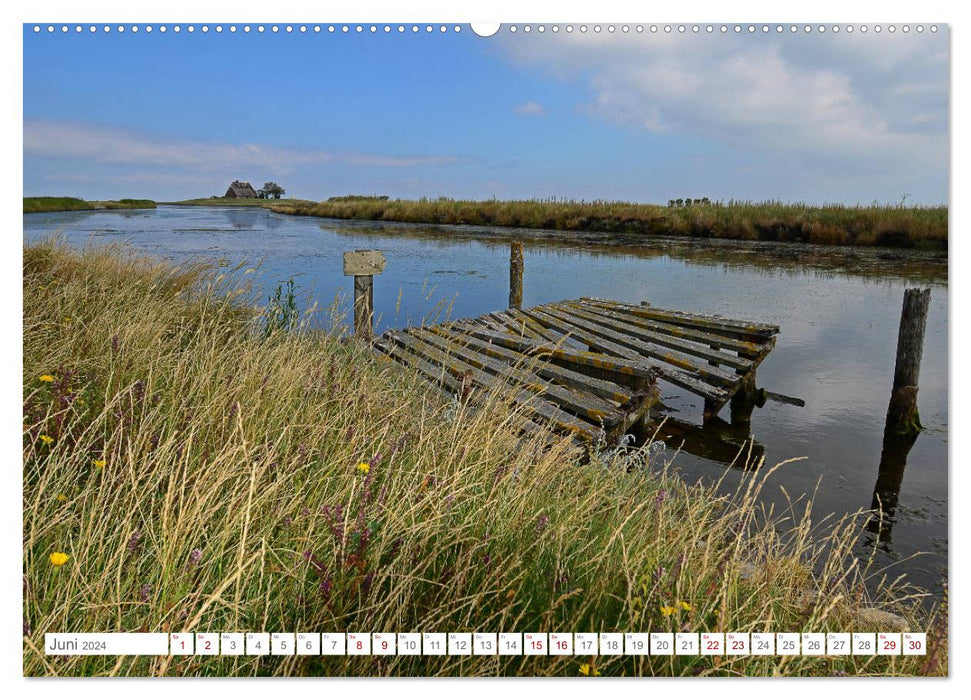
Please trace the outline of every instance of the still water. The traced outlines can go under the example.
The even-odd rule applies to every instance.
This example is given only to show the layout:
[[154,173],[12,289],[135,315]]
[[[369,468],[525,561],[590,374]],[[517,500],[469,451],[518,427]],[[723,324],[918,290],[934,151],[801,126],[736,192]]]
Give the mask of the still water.
[[[948,524],[948,296],[946,259],[938,255],[884,250],[843,251],[818,247],[680,240],[606,241],[597,234],[577,235],[567,242],[546,232],[516,232],[525,242],[524,306],[583,296],[594,296],[776,324],[781,327],[776,346],[758,369],[758,387],[806,402],[804,406],[771,400],[756,410],[742,432],[731,428],[727,406],[715,424],[699,434],[703,401],[670,385],[662,385],[662,399],[679,429],[666,440],[671,448],[687,441],[675,464],[687,479],[723,480],[728,490],[743,474],[727,467],[738,439],[752,434],[768,465],[793,457],[808,458],[783,467],[772,476],[764,498],[781,506],[786,496],[813,495],[815,515],[841,514],[871,507],[877,489],[884,504],[896,505],[880,532],[867,532],[864,554],[875,548],[878,564],[937,594],[946,575]],[[155,211],[69,212],[24,215],[25,242],[57,234],[76,247],[122,242],[165,260],[210,259],[226,265],[258,263],[259,302],[280,283],[293,277],[303,302],[327,306],[339,296],[341,309],[348,310],[352,279],[342,276],[342,252],[362,248],[382,249],[387,259],[386,271],[375,279],[374,298],[378,329],[474,315],[505,308],[508,298],[509,231],[466,227],[434,227],[291,217],[253,208],[161,206]],[[904,288],[919,285],[932,288],[920,381],[919,406],[925,430],[908,451],[882,452],[883,429],[893,371],[897,330]]]

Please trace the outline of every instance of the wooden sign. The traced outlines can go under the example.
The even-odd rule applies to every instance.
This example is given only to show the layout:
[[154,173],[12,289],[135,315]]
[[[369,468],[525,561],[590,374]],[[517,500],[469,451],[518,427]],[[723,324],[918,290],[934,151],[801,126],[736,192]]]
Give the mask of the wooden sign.
[[343,274],[349,276],[377,275],[382,273],[385,267],[386,261],[382,252],[377,250],[357,250],[353,251],[345,252],[343,258]]

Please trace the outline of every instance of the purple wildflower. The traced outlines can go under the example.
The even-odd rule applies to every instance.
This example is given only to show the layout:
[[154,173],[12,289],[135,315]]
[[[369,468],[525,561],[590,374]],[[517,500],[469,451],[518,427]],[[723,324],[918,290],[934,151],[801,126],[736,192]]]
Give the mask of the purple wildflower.
[[135,531],[131,536],[127,544],[127,551],[129,555],[133,554],[138,546],[140,541],[141,536],[139,531]]
[[151,592],[152,588],[150,584],[146,583],[140,587],[139,592],[139,600],[144,603],[148,602]]
[[194,548],[190,553],[188,561],[190,565],[197,565],[201,562],[202,556],[202,550],[199,548]]

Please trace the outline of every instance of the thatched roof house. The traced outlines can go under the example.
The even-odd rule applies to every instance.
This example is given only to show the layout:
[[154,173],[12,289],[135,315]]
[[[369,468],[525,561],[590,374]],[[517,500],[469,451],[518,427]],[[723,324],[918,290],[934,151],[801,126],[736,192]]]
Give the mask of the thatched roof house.
[[250,183],[236,180],[229,187],[225,195],[226,198],[237,198],[241,199],[248,198],[255,198],[258,196],[256,191]]

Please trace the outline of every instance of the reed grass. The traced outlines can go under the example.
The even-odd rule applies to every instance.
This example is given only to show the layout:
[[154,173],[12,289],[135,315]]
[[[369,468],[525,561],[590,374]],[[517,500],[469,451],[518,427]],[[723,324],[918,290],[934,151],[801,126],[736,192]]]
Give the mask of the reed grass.
[[355,196],[333,198],[312,205],[282,202],[269,203],[269,208],[282,213],[336,218],[435,224],[492,226],[569,231],[589,231],[641,236],[655,235],[813,243],[833,245],[877,246],[947,250],[948,212],[946,207],[906,207],[898,205],[849,206],[843,205],[815,206],[801,203],[732,201],[695,203],[689,206],[670,206],[611,201],[580,202],[563,200],[499,200],[477,201],[447,199],[393,200]]
[[110,210],[155,208],[156,204],[153,200],[143,199],[131,199],[88,201],[82,199],[70,197],[23,197],[23,213],[36,213],[66,211],[103,209]]
[[[160,265],[117,247],[76,250],[49,241],[24,248],[23,486],[24,675],[39,675],[275,675],[938,675],[947,673],[946,614],[922,608],[920,592],[881,578],[855,548],[861,522],[854,516],[812,520],[812,499],[795,499],[786,513],[767,511],[759,503],[768,468],[754,474],[731,496],[717,496],[717,486],[688,485],[673,472],[670,459],[649,462],[644,451],[602,453],[584,461],[564,442],[545,450],[542,435],[523,442],[512,432],[501,394],[486,397],[486,409],[474,413],[429,391],[413,374],[341,338],[339,315],[331,333],[313,332],[304,324],[290,331],[264,334],[260,313],[246,303],[252,270]],[[699,656],[645,657],[48,657],[43,654],[44,632],[155,631],[851,631],[860,608],[871,604],[905,616],[915,630],[929,630],[934,651],[926,657]],[[70,557],[58,567],[50,559],[55,551]]]

